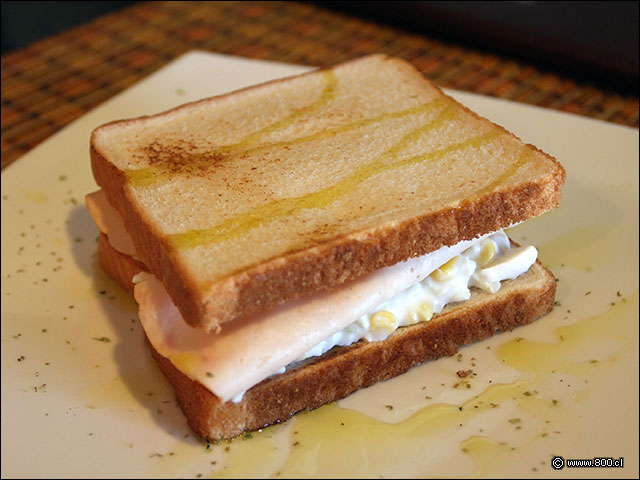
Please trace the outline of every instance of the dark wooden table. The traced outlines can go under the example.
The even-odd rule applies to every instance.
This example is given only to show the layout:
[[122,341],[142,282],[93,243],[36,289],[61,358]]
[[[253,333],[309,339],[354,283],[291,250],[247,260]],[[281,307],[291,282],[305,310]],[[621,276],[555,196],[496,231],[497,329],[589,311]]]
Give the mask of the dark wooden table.
[[624,125],[638,127],[638,97],[621,95],[511,59],[414,34],[302,3],[286,2],[148,2],[130,7],[2,56],[2,126],[1,147],[3,168],[70,122],[189,50],[200,49],[226,54],[318,66],[327,66],[370,53],[378,52],[403,57],[410,61],[429,78],[442,86],[498,97],[578,114]]

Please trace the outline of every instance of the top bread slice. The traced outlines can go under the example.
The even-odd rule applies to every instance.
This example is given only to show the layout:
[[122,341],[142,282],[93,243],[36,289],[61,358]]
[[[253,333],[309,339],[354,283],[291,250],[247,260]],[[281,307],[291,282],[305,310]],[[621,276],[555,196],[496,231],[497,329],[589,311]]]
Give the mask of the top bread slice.
[[112,205],[122,214],[142,261],[164,284],[188,324],[208,330],[239,317],[321,289],[331,289],[346,281],[388,265],[518,223],[558,206],[565,171],[553,158],[455,102],[403,60],[373,55],[325,69],[194,102],[157,115],[115,122],[97,128],[90,139],[93,174]]

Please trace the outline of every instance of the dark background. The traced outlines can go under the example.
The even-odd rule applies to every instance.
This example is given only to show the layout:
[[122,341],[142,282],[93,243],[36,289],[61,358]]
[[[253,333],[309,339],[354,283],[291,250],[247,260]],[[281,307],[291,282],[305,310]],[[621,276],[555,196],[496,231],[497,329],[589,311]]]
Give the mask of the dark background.
[[[418,1],[352,2],[312,2],[322,7],[342,11],[346,13],[473,48],[490,51],[533,63],[539,67],[569,74],[575,77],[627,92],[637,93],[639,64],[638,33],[639,2],[529,1],[477,2]],[[120,9],[137,2],[94,1],[30,2],[2,1],[2,54],[22,47],[41,38],[55,34],[109,12]]]
[[2,54],[25,46],[44,37],[50,36],[89,21],[104,14],[121,9],[139,2],[131,1],[92,1],[1,1],[1,48]]
[[[568,73],[593,80],[638,90],[639,53],[638,1],[436,1],[354,2],[331,2],[333,8],[379,21],[469,47],[486,49],[536,63],[540,67]],[[327,5],[321,2],[313,2],[320,5]]]

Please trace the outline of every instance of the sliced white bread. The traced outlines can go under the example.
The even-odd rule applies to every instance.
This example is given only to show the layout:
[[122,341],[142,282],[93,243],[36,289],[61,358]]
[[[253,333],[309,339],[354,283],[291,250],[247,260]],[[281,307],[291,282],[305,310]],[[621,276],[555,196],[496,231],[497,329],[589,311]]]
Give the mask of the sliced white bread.
[[[345,397],[359,389],[398,375],[423,362],[456,353],[459,347],[491,336],[498,331],[505,331],[531,322],[552,309],[555,296],[556,284],[554,275],[537,262],[528,272],[513,280],[504,281],[496,295],[473,289],[470,300],[448,306],[429,321],[401,328],[384,341],[371,343],[362,341],[347,347],[336,347],[322,356],[309,359],[282,374],[268,378],[247,391],[239,403],[223,402],[202,385],[188,378],[149,344],[152,354],[160,368],[173,387],[180,404],[193,430],[205,439],[216,440],[235,437],[243,432],[286,420],[300,410],[309,410]],[[99,257],[104,269],[126,289],[133,293],[132,276],[144,270],[144,266],[112,248],[106,236],[101,234],[99,240]]]
[[328,69],[269,83],[178,107],[162,114],[111,123],[94,130],[91,140],[92,165],[96,180],[123,217],[144,265],[162,281],[188,324],[209,330],[250,312],[260,310],[320,289],[331,289],[345,281],[415,256],[520,222],[558,206],[565,171],[553,158],[448,98],[405,61],[375,54]]

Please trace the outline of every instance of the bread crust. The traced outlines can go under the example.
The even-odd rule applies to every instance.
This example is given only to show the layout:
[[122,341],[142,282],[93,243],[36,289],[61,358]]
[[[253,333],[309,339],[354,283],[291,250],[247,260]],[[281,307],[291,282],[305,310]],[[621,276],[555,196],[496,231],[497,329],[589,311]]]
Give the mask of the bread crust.
[[[550,178],[534,182],[525,182],[463,201],[454,208],[447,208],[411,218],[401,223],[353,233],[334,238],[323,243],[313,244],[237,271],[223,279],[206,286],[196,283],[186,272],[171,247],[141,210],[137,208],[126,185],[125,175],[106,159],[96,146],[94,130],[91,142],[91,157],[94,176],[112,204],[119,210],[145,264],[163,283],[188,324],[207,330],[216,328],[243,315],[271,307],[315,291],[334,288],[347,281],[415,256],[422,255],[444,246],[475,238],[485,233],[502,229],[559,206],[561,188],[566,172],[554,158],[541,152],[551,162]],[[406,74],[427,82],[413,66],[403,60],[379,56],[384,61],[393,63]],[[209,98],[182,106],[158,115],[169,115],[176,110],[213,100]],[[110,123],[129,124],[149,117]],[[509,135],[514,136],[501,127],[491,124]],[[289,79],[280,79],[268,83],[275,84]],[[477,118],[482,117],[460,106]],[[254,85],[242,91],[260,88]],[[539,152],[537,147],[526,146]],[[300,75],[311,75],[318,71]]]
[[[211,440],[232,438],[242,433],[286,420],[301,410],[310,410],[345,397],[360,389],[404,373],[413,366],[438,358],[455,354],[459,347],[491,336],[498,331],[506,331],[531,322],[550,311],[554,303],[556,284],[554,275],[537,262],[530,271],[514,280],[505,281],[500,291],[493,295],[475,292],[470,301],[448,306],[430,321],[399,329],[384,342],[360,342],[347,347],[336,347],[322,356],[308,361],[279,375],[266,379],[246,392],[240,403],[223,402],[202,385],[188,378],[149,344],[151,352],[159,367],[173,387],[179,402],[193,430],[202,437]],[[99,241],[99,257],[106,271],[132,293],[133,287],[130,274],[139,272],[144,267],[131,258],[113,250],[105,236],[101,235]]]

